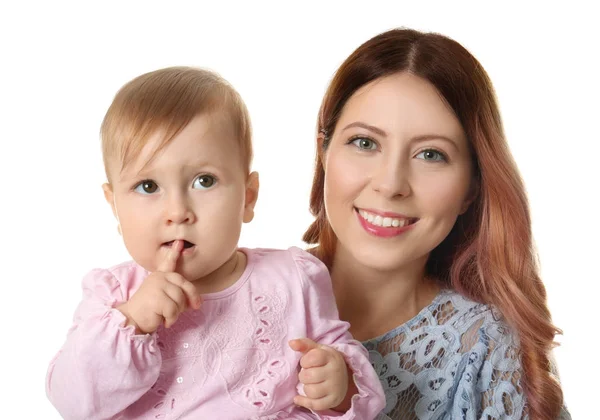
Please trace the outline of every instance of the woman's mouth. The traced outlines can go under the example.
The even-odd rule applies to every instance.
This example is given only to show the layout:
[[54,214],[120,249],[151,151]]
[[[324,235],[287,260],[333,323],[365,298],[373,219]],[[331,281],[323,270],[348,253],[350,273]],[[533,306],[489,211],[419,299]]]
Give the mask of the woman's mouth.
[[368,223],[378,227],[387,227],[398,228],[407,226],[414,223],[419,219],[410,217],[397,217],[383,216],[360,209],[356,209],[360,217]]
[[402,216],[396,213],[388,213],[388,212],[381,214],[361,209],[355,208],[355,211],[360,224],[366,232],[376,237],[389,238],[395,237],[400,235],[411,229],[415,223],[419,220],[418,218]]

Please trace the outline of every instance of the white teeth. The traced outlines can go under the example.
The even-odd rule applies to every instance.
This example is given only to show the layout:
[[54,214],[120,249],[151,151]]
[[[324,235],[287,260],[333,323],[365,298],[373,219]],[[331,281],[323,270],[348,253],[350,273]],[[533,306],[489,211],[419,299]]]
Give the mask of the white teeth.
[[362,209],[358,211],[361,217],[366,220],[370,223],[377,226],[388,227],[403,227],[409,224],[409,219],[405,218],[397,219],[399,218],[384,217],[377,215],[372,214]]

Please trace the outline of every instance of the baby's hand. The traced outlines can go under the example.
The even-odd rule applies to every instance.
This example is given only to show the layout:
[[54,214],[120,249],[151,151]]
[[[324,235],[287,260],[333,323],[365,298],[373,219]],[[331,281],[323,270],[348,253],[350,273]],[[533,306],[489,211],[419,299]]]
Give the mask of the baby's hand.
[[163,322],[167,328],[173,325],[181,313],[190,307],[196,309],[200,308],[201,298],[194,285],[179,274],[175,272],[177,262],[183,246],[183,242],[178,240],[174,242],[157,271],[152,273],[145,279],[140,287],[128,302],[117,308],[127,317],[127,325],[135,325],[137,333],[154,333]]
[[316,343],[308,338],[290,340],[289,345],[293,350],[305,353],[300,360],[301,370],[299,374],[299,380],[304,386],[306,397],[299,395],[294,398],[295,404],[314,411],[326,410],[337,407],[344,401],[348,388],[348,369],[344,358],[341,353],[330,347]]

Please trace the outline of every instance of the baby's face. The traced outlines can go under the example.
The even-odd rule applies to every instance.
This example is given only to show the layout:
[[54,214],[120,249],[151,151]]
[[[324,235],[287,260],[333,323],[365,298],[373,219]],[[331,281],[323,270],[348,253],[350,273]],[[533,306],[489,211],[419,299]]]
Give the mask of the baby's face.
[[158,134],[151,138],[139,157],[126,167],[120,174],[118,170],[111,171],[113,183],[105,186],[105,194],[120,224],[121,232],[127,249],[134,260],[149,271],[155,271],[174,240],[185,240],[185,245],[177,265],[177,271],[190,281],[199,280],[216,270],[231,258],[237,248],[242,222],[248,222],[252,219],[254,206],[257,196],[258,182],[256,174],[247,175],[240,155],[238,143],[233,131],[223,117],[212,114],[197,116],[165,147],[147,164],[159,140]]

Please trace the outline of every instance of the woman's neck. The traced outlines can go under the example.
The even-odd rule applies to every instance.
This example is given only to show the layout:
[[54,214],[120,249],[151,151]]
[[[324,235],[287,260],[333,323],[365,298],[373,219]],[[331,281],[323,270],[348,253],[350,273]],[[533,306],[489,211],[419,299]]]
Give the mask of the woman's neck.
[[363,341],[381,335],[406,322],[418,314],[425,306],[429,305],[441,289],[436,282],[425,277],[425,271],[426,257],[392,271],[385,271],[362,265],[340,247],[336,253],[331,272],[332,282],[341,319],[347,321],[351,324],[350,331],[357,340]]

